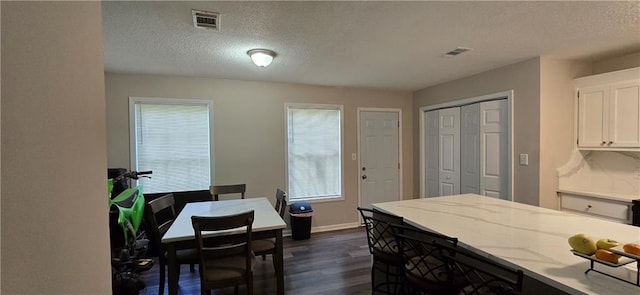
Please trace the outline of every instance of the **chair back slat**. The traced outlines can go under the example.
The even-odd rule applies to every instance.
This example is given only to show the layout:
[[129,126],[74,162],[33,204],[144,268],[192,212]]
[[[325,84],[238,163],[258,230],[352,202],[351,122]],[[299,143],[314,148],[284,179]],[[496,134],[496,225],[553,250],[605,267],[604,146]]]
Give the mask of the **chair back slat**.
[[284,216],[287,204],[286,196],[286,192],[279,188],[278,187],[276,194],[276,200],[275,209],[279,214],[281,218],[284,218]]
[[213,199],[213,200],[218,201],[219,199],[219,195],[226,194],[240,194],[242,199],[246,198],[245,197],[246,188],[246,184],[235,184],[233,185],[214,185],[210,186],[210,193]]
[[450,274],[462,274],[466,283],[460,290],[457,294],[503,294],[516,295],[521,294],[524,274],[522,270],[516,270],[498,263],[490,259],[468,251],[463,251],[459,248],[454,248],[449,245],[437,243],[436,244],[449,267]]
[[403,223],[403,218],[375,210],[366,208],[359,207],[358,209],[362,217],[365,226],[370,253],[377,257],[396,256],[400,254],[391,224],[402,225]]
[[163,236],[176,218],[174,207],[175,201],[173,194],[169,193],[148,202],[145,206],[144,214],[147,225],[146,232],[152,246],[152,253],[156,254],[160,257],[164,257],[163,248],[161,240]]
[[[231,215],[221,216],[191,216],[192,224],[195,233],[200,261],[200,271],[201,287],[203,294],[208,290],[225,286],[232,286],[242,284],[247,284],[251,294],[253,289],[252,277],[253,275],[252,271],[255,258],[251,249],[252,231],[252,226],[254,219],[254,210],[250,211]],[[243,257],[244,265],[243,269],[238,269],[239,265],[230,265],[225,267],[231,268],[239,274],[232,279],[222,279],[218,281],[210,279],[220,270],[220,265],[215,266],[216,260],[221,261],[235,256],[236,257]],[[242,234],[234,235],[230,240],[228,236],[220,236],[206,237],[206,232],[232,229],[245,227]]]
[[437,243],[449,245],[451,248],[455,248],[458,242],[457,238],[451,237],[428,231],[421,230],[413,227],[403,226],[392,226],[400,245],[400,251],[403,258],[406,277],[407,277],[409,282],[413,283],[413,287],[421,290],[427,292],[439,293],[443,290],[450,290],[450,286],[457,285],[459,282],[453,282],[453,277],[447,275],[449,271]]

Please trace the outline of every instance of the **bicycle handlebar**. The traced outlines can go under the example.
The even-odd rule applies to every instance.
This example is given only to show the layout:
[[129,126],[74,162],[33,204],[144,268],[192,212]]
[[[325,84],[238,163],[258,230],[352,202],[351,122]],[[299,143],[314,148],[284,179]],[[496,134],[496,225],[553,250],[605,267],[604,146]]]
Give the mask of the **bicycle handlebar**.
[[116,182],[127,178],[136,180],[140,178],[140,176],[150,178],[150,176],[144,176],[147,175],[152,174],[152,171],[129,171],[131,172],[127,172],[115,178],[113,181]]

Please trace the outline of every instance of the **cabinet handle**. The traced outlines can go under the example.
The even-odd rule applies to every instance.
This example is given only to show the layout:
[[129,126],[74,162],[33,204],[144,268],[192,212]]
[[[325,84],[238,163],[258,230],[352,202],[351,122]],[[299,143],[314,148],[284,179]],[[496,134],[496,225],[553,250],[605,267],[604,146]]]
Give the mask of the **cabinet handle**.
[[605,140],[604,142],[603,140],[601,144],[602,145],[606,144]]
[[614,141],[609,141],[608,143],[610,146],[613,142]]
[[592,205],[587,205],[587,210],[592,208]]

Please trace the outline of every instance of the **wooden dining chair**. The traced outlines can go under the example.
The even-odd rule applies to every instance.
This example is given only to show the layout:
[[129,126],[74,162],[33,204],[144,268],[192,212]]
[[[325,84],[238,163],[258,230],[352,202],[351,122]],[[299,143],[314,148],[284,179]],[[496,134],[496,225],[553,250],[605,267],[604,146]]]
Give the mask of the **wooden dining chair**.
[[[159,262],[159,284],[158,295],[164,294],[165,276],[165,271],[167,263],[167,259],[165,251],[161,241],[162,237],[167,231],[174,221],[176,217],[174,206],[175,202],[174,195],[170,193],[157,198],[147,203],[144,214],[148,227],[146,232],[152,246],[157,253]],[[188,264],[193,265],[198,263],[197,249],[178,250],[176,254],[176,258],[179,276],[180,264]]]
[[[238,285],[247,284],[247,294],[253,294],[253,269],[255,262],[255,255],[251,249],[252,241],[252,226],[254,219],[254,210],[232,215],[211,217],[193,216],[191,218],[196,238],[198,249],[201,290],[201,295],[210,294],[212,290],[227,287],[234,286],[236,295],[238,293]],[[231,240],[219,237],[204,237],[202,232],[211,231],[227,230],[245,227],[242,234]]]
[[436,294],[458,294],[457,290],[466,285],[465,281],[460,272],[451,272],[442,253],[441,248],[437,245],[447,245],[449,248],[456,249],[458,241],[457,238],[451,237],[428,231],[421,230],[413,227],[405,226],[398,226],[394,225],[392,227],[396,235],[403,261],[404,269],[402,273],[403,292],[411,294],[417,293]]
[[210,193],[214,201],[218,201],[219,199],[219,195],[226,194],[240,194],[242,200],[243,199],[245,198],[246,184],[235,184],[233,185],[211,185],[210,188]]
[[441,256],[448,267],[448,278],[460,278],[459,282],[449,281],[450,285],[449,289],[454,291],[450,293],[461,295],[470,294],[492,294],[517,295],[521,294],[524,274],[522,270],[516,270],[498,263],[492,260],[469,251],[454,247],[446,243],[436,242],[435,244],[439,251]]
[[[375,210],[366,208],[359,207],[357,208],[361,215],[366,229],[367,239],[369,250],[372,255],[373,261],[371,269],[371,286],[372,294],[400,294],[402,290],[401,280],[403,267],[403,259],[391,225],[403,225],[403,218]],[[384,276],[382,282],[377,281],[379,272]]]
[[[266,260],[266,255],[274,255],[276,250],[276,242],[274,237],[269,239],[254,240],[252,244],[252,248],[256,256],[262,256],[262,260]],[[286,194],[283,190],[278,188],[276,192],[276,200],[275,209],[279,214],[281,218],[284,218],[285,211],[287,205]]]

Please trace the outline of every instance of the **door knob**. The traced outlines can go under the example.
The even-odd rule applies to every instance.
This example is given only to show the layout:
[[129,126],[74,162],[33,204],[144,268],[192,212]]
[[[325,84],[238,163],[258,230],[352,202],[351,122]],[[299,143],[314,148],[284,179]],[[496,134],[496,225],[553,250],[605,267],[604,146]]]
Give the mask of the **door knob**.
[[364,173],[362,176],[363,181],[365,179],[367,179],[367,177]]

